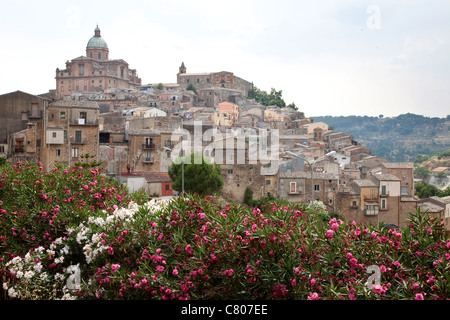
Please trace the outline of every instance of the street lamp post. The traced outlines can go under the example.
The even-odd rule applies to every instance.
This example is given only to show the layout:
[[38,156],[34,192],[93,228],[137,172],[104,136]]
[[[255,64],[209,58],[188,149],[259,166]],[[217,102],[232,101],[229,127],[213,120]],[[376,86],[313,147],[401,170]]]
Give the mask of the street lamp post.
[[[182,155],[181,159],[182,163],[182,196],[184,196],[184,160]],[[163,149],[171,152],[172,150],[172,149],[167,147],[163,147]]]
[[286,151],[286,153],[290,155],[298,158],[303,160],[307,162],[310,167],[311,173],[311,207],[313,211],[314,209],[314,185],[313,172],[313,168],[316,163],[317,162],[322,160],[328,157],[332,156],[337,153],[334,151],[332,151],[321,157],[315,160],[312,164],[306,159],[305,158],[298,155],[297,154],[290,151]]

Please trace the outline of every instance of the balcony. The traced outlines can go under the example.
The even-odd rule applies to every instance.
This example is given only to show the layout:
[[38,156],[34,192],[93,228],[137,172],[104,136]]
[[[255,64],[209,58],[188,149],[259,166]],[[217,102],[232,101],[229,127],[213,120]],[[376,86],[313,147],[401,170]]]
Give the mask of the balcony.
[[155,149],[155,144],[153,143],[145,143],[147,144],[142,144],[142,149],[147,150],[151,150]]
[[80,138],[72,138],[70,139],[70,143],[74,145],[83,145],[87,143],[87,138],[88,137],[84,136]]
[[143,160],[144,163],[154,163],[154,157],[145,157]]
[[98,119],[88,119],[80,118],[76,118],[71,120],[71,125],[75,125],[90,126],[97,126],[98,124]]
[[33,112],[28,111],[27,114],[28,118],[31,119],[41,119],[43,114],[43,112],[39,110],[37,111],[31,111]]
[[24,147],[15,147],[15,153],[24,153],[25,151]]
[[389,197],[389,192],[387,191],[383,193],[383,192],[380,193],[380,197]]

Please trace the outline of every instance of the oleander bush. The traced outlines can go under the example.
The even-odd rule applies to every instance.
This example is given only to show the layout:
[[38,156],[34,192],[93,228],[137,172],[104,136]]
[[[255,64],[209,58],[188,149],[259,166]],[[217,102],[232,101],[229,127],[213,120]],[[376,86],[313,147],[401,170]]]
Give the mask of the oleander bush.
[[129,196],[124,188],[113,180],[105,178],[95,170],[61,167],[47,174],[36,165],[19,162],[16,166],[4,166],[0,171],[0,269],[5,297],[9,299],[213,299],[428,299],[446,299],[450,297],[449,275],[450,241],[442,223],[419,211],[412,214],[410,227],[402,229],[389,229],[380,225],[361,225],[334,217],[329,219],[319,210],[313,211],[303,204],[272,201],[255,207],[226,202],[217,197],[189,195],[164,202],[153,199],[147,202],[143,195]]

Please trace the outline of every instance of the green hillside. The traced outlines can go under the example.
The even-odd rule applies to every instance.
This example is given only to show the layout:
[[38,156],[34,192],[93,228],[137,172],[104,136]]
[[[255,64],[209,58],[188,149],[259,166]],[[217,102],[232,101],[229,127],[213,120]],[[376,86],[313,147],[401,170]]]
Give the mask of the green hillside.
[[429,117],[408,113],[389,118],[362,116],[324,116],[310,117],[316,122],[325,122],[336,131],[352,134],[356,140],[371,150],[373,154],[387,159],[392,162],[414,161],[417,155],[432,155],[440,151],[450,148],[450,115],[445,118]]

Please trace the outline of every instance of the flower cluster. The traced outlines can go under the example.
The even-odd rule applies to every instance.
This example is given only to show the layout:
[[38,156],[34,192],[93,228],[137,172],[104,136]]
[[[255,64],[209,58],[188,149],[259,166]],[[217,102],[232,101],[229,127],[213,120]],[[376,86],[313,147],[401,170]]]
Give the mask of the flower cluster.
[[450,239],[442,223],[418,211],[410,215],[411,226],[401,229],[389,229],[381,225],[363,225],[337,218],[324,220],[325,214],[319,210],[313,211],[303,204],[278,202],[268,203],[256,208],[229,203],[220,198],[189,195],[162,202],[139,195],[139,203],[133,201],[120,186],[103,179],[96,170],[62,169],[46,174],[27,163],[0,171],[0,245],[1,249],[0,272],[4,279],[3,288],[10,298],[41,299],[234,299],[300,299],[307,300],[330,299],[446,299],[450,294],[448,280]]

